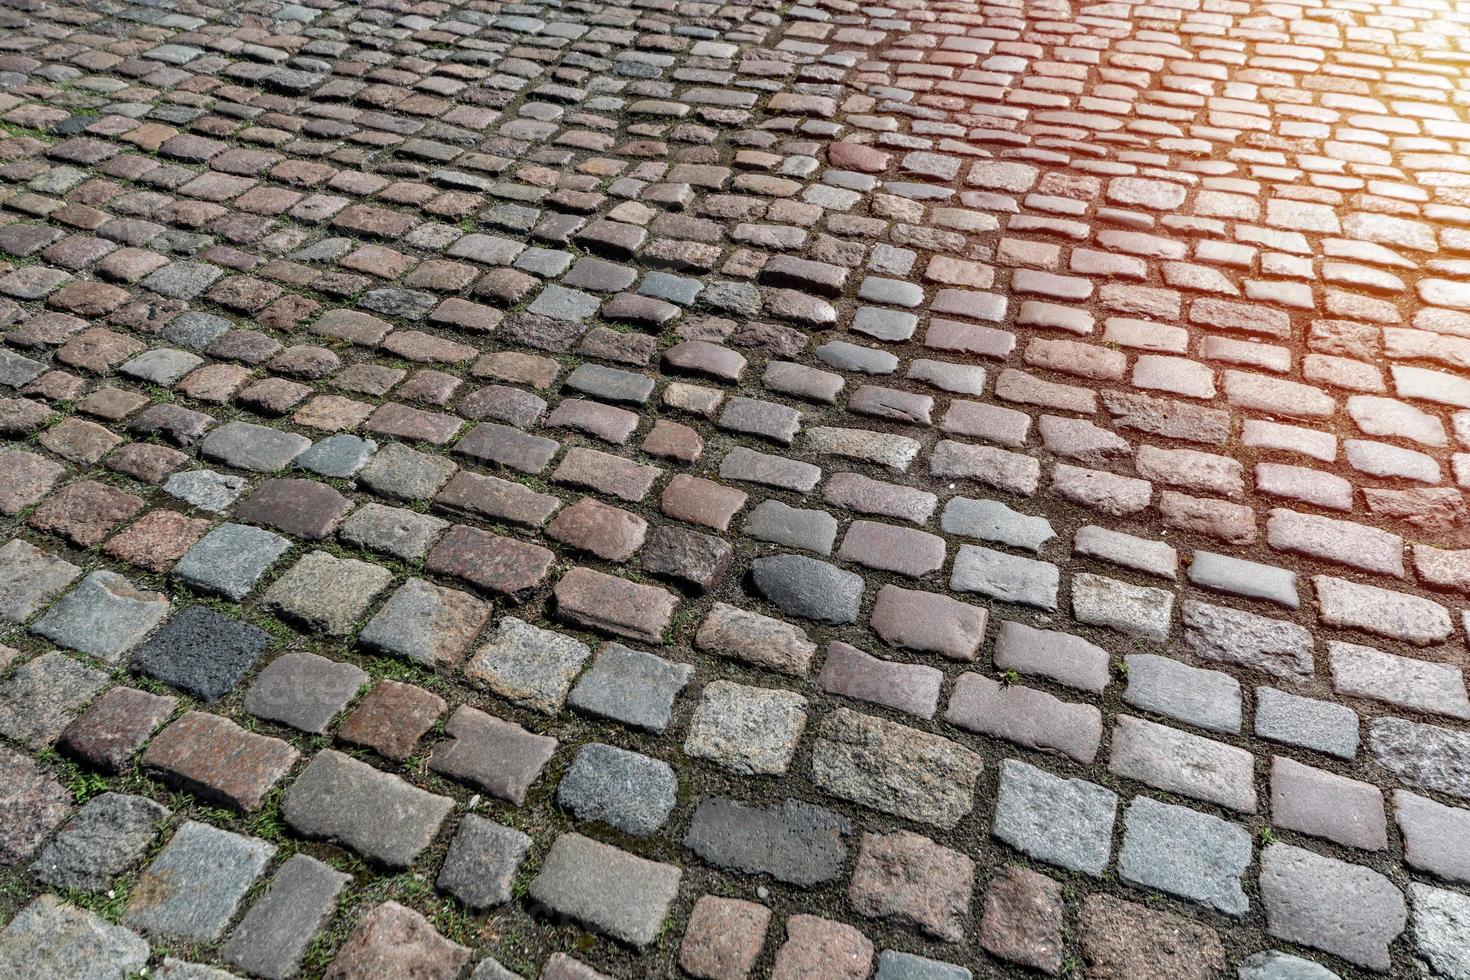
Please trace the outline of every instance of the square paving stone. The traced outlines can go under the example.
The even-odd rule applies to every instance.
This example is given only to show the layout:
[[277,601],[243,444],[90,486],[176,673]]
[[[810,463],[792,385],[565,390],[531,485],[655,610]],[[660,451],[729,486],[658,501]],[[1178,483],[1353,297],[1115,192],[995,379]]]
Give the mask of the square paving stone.
[[191,711],[162,731],[150,744],[140,760],[143,767],[161,775],[165,782],[192,793],[209,802],[233,807],[248,812],[259,808],[268,793],[298,759],[299,753],[283,740],[246,731],[228,719],[207,712]]
[[488,642],[464,665],[464,676],[470,683],[484,687],[514,703],[552,716],[561,710],[573,681],[592,651],[587,645],[570,636],[534,626],[514,617],[502,617]]
[[1003,761],[992,834],[1033,858],[1096,877],[1102,874],[1109,862],[1117,803],[1117,795],[1097,785],[1077,779],[1064,779],[1013,759]]
[[241,836],[190,820],[182,825],[133,887],[122,919],[127,925],[163,939],[198,942],[213,942],[219,939],[245,895],[264,870],[277,848],[265,841]]
[[420,579],[410,579],[395,592],[359,634],[357,641],[369,650],[403,658],[432,669],[441,668],[450,670],[460,662],[490,616],[491,605],[467,593],[437,586]]
[[912,832],[898,831],[889,835],[866,833],[861,842],[848,893],[849,900],[858,912],[871,918],[888,919],[913,926],[931,937],[957,943],[965,937],[976,866],[971,858]]
[[330,749],[319,752],[287,791],[280,810],[287,825],[308,838],[334,840],[389,869],[405,869],[429,846],[453,806],[453,799],[429,793],[394,775]]
[[291,478],[267,480],[236,507],[235,516],[239,521],[271,527],[291,537],[315,541],[326,538],[351,506],[350,502],[329,485],[310,480]]
[[579,749],[571,766],[558,786],[557,803],[581,821],[599,821],[633,837],[646,837],[656,832],[668,821],[676,802],[678,782],[673,769],[666,763],[641,754],[598,743],[591,743]]
[[690,665],[677,663],[609,641],[601,647],[591,668],[584,673],[569,693],[567,701],[573,708],[662,735],[669,724],[675,699],[693,676],[694,670]]
[[745,775],[780,775],[788,770],[807,720],[805,698],[792,692],[745,686],[722,680],[707,684],[691,720],[684,748],[687,755],[710,760],[731,771]]
[[16,537],[0,548],[0,618],[16,623],[26,622],[83,574],[81,569]]
[[341,637],[349,634],[373,601],[392,581],[393,573],[382,567],[353,559],[337,558],[324,551],[314,551],[305,556],[273,583],[262,598],[262,606],[312,631]]
[[168,809],[144,797],[107,792],[88,801],[42,852],[30,868],[38,880],[58,888],[96,891],[110,886],[113,880],[143,858],[171,813]]
[[58,748],[66,754],[104,771],[117,772],[124,768],[134,754],[174,711],[179,699],[170,696],[153,694],[127,687],[115,687],[94,702],[65,728],[58,742]]
[[0,453],[0,514],[13,517],[42,499],[66,472],[66,467],[39,455],[18,449]]
[[114,664],[144,639],[169,613],[171,603],[159,593],[135,588],[125,577],[107,570],[91,572],[73,591],[58,602],[31,627],[32,631],[61,646],[77,650]]
[[333,661],[313,653],[284,653],[272,661],[256,676],[246,693],[243,704],[245,710],[258,717],[278,722],[309,733],[322,733],[337,714],[341,712],[368,680],[368,675],[354,664]]
[[419,742],[446,709],[446,702],[437,695],[416,686],[384,679],[343,719],[336,736],[346,743],[370,747],[385,757],[397,761],[403,761],[412,755]]
[[1119,877],[1127,883],[1157,889],[1238,916],[1245,914],[1249,903],[1240,883],[1252,856],[1251,836],[1244,827],[1180,806],[1159,803],[1146,797],[1137,797],[1124,814],[1124,839],[1119,855]]
[[343,541],[409,562],[417,561],[424,556],[437,538],[450,524],[441,518],[376,503],[369,503],[360,507],[344,521],[338,533]]
[[313,937],[335,911],[337,897],[352,877],[308,856],[296,853],[281,866],[262,895],[254,903],[235,928],[222,952],[224,960],[252,975],[274,980],[282,980],[295,975]]
[[361,918],[346,939],[324,975],[324,980],[385,980],[389,978],[411,978],[415,980],[457,980],[469,960],[470,950],[446,939],[422,915],[389,900],[381,904]]
[[204,606],[190,606],[176,613],[135,653],[131,668],[206,701],[217,700],[233,688],[255,664],[270,645],[270,636],[256,627],[230,618]]
[[87,702],[107,685],[107,673],[86,666],[59,652],[53,651],[26,662],[0,681],[0,734],[33,747],[45,747],[54,742]]
[[20,910],[0,933],[0,970],[7,976],[29,980],[59,980],[63,978],[122,978],[136,975],[146,967],[149,957],[149,944],[131,930],[108,922],[95,914],[65,903],[55,895],[42,895]]
[[649,946],[657,937],[677,893],[682,873],[676,866],[650,861],[577,834],[564,834],[556,839],[529,891],[532,898],[553,910],[605,935],[639,948]]
[[679,965],[683,971],[698,980],[730,980],[749,976],[763,948],[771,913],[765,906],[749,901],[705,895],[695,903],[680,948]]
[[181,557],[171,571],[172,576],[197,590],[221,596],[235,602],[242,600],[291,546],[289,539],[269,531],[244,524],[224,523],[208,532]]
[[522,805],[529,787],[538,777],[556,749],[557,740],[552,737],[532,734],[520,726],[462,704],[451,717],[445,728],[448,739],[435,746],[427,764],[431,770],[468,783],[499,799]]
[[73,810],[73,796],[65,787],[28,757],[0,744],[0,866],[15,865],[31,856],[44,840]]
[[532,844],[531,838],[524,833],[469,813],[463,819],[454,837],[436,882],[437,887],[453,895],[471,909],[478,911],[504,904],[514,897],[514,879]]

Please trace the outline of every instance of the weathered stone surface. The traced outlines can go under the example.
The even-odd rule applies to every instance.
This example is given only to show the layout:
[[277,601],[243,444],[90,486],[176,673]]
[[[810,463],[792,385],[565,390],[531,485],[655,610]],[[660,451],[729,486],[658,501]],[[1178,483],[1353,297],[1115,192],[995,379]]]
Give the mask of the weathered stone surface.
[[404,583],[383,605],[358,635],[358,642],[368,649],[400,657],[429,668],[451,669],[458,664],[491,615],[489,604],[467,593],[438,586],[415,577]]
[[228,719],[205,712],[192,711],[186,714],[156,736],[140,760],[143,766],[160,774],[165,781],[210,802],[234,807],[248,812],[259,808],[265,797],[296,761],[300,754],[291,745],[279,739],[246,731]]
[[980,943],[991,955],[1053,974],[1060,970],[1063,960],[1064,943],[1063,930],[1064,909],[1061,885],[1047,876],[1023,867],[1011,866],[996,876],[986,893],[983,914],[979,924]]
[[1112,978],[1135,977],[1172,977],[1181,980],[1209,980],[1222,975],[1226,964],[1225,951],[1215,930],[1171,913],[1154,910],[1104,894],[1096,894],[1085,899],[1078,921],[1082,952],[1093,975]]
[[0,548],[0,617],[14,623],[24,623],[47,605],[83,573],[81,569],[16,537]]
[[0,734],[35,748],[48,746],[54,742],[86,703],[107,684],[106,673],[84,665],[56,650],[26,662],[0,681]]
[[1257,804],[1252,759],[1250,752],[1151,722],[1120,715],[1116,720],[1109,770],[1114,774],[1136,779],[1156,788],[1198,798],[1247,813],[1255,812]]
[[674,701],[693,675],[693,668],[687,664],[673,663],[645,652],[635,650],[610,641],[601,647],[592,666],[584,672],[567,696],[567,703],[579,710],[611,719],[630,726],[661,734],[670,723]]
[[106,792],[87,802],[41,852],[30,868],[37,879],[55,887],[94,891],[105,888],[144,856],[170,813],[165,807],[143,797]]
[[96,977],[126,977],[146,967],[149,956],[149,944],[132,930],[107,922],[95,914],[62,902],[57,896],[41,895],[22,909],[0,933],[0,963],[10,976],[27,978]]
[[1353,963],[1380,972],[1389,972],[1391,961],[1388,947],[1407,925],[1407,910],[1403,895],[1387,878],[1365,867],[1349,864],[1286,844],[1273,844],[1261,853],[1260,891],[1270,933],[1281,938],[1329,952]]
[[1378,717],[1369,723],[1369,746],[1377,763],[1409,784],[1424,789],[1442,792],[1464,798],[1470,798],[1470,734],[1393,717]]
[[176,613],[134,654],[131,668],[208,701],[217,700],[234,687],[263,655],[270,642],[269,635],[255,627],[227,617],[205,606],[190,606]]
[[469,682],[486,688],[514,703],[551,715],[560,712],[574,679],[592,652],[586,645],[572,637],[537,627],[510,615],[500,620],[489,641],[468,660],[464,667],[464,675]]
[[504,904],[513,898],[513,879],[531,846],[531,838],[525,834],[473,814],[467,814],[456,832],[436,882],[437,886],[453,895],[472,909],[480,910]]
[[653,862],[576,834],[564,834],[555,840],[538,875],[530,884],[530,895],[556,912],[630,945],[643,948],[655,939],[677,893],[682,871],[674,866]]
[[1119,877],[1126,882],[1156,889],[1210,906],[1231,915],[1243,915],[1249,904],[1240,881],[1252,857],[1250,833],[1243,827],[1186,808],[1137,797],[1124,813],[1124,839],[1119,854]]
[[983,767],[981,757],[951,741],[894,723],[840,708],[824,717],[813,747],[812,771],[815,782],[832,795],[890,814],[944,828],[954,827],[973,807],[974,788]]
[[999,791],[992,834],[1031,857],[1098,877],[1110,862],[1112,830],[1117,808],[1117,795],[1097,785],[1076,779],[1064,779],[1010,758],[1002,763]]
[[806,675],[817,648],[799,627],[722,602],[716,602],[695,635],[695,644],[701,649],[748,663],[800,677]]
[[847,852],[846,839],[852,830],[849,820],[820,806],[794,800],[763,808],[726,799],[714,798],[702,802],[694,814],[683,843],[702,859],[717,866],[750,874],[768,874],[780,881],[800,886],[811,886],[835,880],[842,874]]
[[706,685],[690,723],[683,750],[690,756],[706,759],[734,772],[746,775],[777,775],[785,772],[790,765],[807,721],[805,698],[792,692],[745,686],[722,680]]
[[324,974],[324,980],[366,980],[390,976],[413,977],[417,980],[455,980],[469,960],[470,950],[443,937],[422,915],[393,901],[387,901],[371,910],[358,921]]
[[253,975],[280,980],[295,974],[311,940],[335,909],[337,896],[350,880],[350,876],[304,854],[295,854],[280,867],[262,895],[254,903],[235,928],[222,952],[223,958],[232,965]]
[[678,782],[673,770],[668,764],[641,754],[598,743],[590,743],[580,749],[558,787],[557,803],[581,821],[598,821],[634,837],[646,837],[656,832],[667,822],[676,802]]
[[902,830],[888,835],[866,834],[861,841],[848,893],[849,900],[858,912],[871,918],[890,919],[917,927],[922,933],[953,943],[964,938],[974,880],[975,863],[964,854],[939,845],[925,837]]
[[308,837],[336,841],[389,868],[406,868],[431,842],[454,804],[450,798],[431,794],[409,784],[397,776],[383,772],[331,749],[318,753],[287,790],[281,805],[282,818],[296,831]]
[[534,735],[519,726],[462,704],[446,723],[445,732],[451,738],[436,745],[429,759],[429,767],[439,773],[467,782],[496,797],[518,805],[524,802],[526,793],[555,751],[557,740],[553,737]]
[[330,660],[310,653],[287,653],[276,658],[257,675],[244,696],[244,709],[254,715],[310,733],[323,733],[333,718],[341,712],[368,680],[368,675],[354,664]]
[[191,821],[184,823],[133,886],[122,918],[127,925],[161,938],[209,943],[219,939],[248,890],[262,873],[276,849],[274,845]]

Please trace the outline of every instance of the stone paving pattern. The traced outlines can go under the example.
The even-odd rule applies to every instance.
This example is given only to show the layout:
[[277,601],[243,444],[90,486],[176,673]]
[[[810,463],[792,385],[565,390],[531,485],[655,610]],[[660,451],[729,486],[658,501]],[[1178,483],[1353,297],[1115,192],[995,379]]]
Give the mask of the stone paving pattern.
[[938,980],[1001,976],[1288,980],[1367,976],[1470,978],[1470,703],[1464,683],[1470,584],[1470,14],[1463,5],[1339,0],[638,2],[14,0],[0,14],[0,976],[13,980],[120,978],[719,978]]

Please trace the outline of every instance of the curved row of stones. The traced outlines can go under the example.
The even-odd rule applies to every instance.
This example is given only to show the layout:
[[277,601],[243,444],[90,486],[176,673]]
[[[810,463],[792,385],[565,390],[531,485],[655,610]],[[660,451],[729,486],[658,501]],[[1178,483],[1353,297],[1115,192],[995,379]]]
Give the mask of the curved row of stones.
[[1194,2],[612,3],[97,3],[33,3],[0,15],[0,253],[1,512],[0,839],[0,965],[5,977],[702,977],[943,978],[1027,974],[1176,977],[1470,976],[1470,705],[1462,678],[1470,571],[1461,488],[1470,478],[1470,130],[1470,18],[1446,6]]

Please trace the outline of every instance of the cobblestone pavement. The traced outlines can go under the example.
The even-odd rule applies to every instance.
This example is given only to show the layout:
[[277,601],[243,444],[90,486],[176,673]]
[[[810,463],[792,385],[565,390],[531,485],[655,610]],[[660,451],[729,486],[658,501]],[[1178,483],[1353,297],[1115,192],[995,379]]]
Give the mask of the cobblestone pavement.
[[327,976],[335,980],[647,977],[928,980],[1044,974],[1104,978],[1470,977],[1470,704],[1464,683],[1470,550],[1462,489],[1470,480],[1470,12],[1445,3],[1034,0],[774,3],[568,0],[564,3],[26,0],[0,9],[0,665],[0,975],[9,980]]

